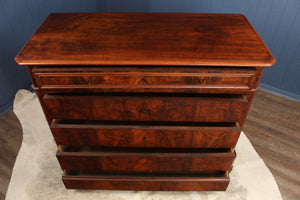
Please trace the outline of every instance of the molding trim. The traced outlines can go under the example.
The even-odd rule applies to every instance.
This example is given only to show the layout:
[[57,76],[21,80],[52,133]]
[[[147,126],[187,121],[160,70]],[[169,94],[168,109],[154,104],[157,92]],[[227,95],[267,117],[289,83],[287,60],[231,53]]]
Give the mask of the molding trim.
[[284,97],[295,101],[300,102],[300,95],[298,94],[293,93],[289,92],[283,90],[269,85],[264,83],[260,83],[259,86],[260,84],[260,89],[264,90],[271,93]]

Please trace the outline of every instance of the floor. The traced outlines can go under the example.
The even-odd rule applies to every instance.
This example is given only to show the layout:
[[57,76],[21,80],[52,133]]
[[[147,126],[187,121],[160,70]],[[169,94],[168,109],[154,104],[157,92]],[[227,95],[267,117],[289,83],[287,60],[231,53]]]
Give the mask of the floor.
[[[284,200],[294,200],[299,199],[300,193],[300,103],[260,90],[256,94],[243,129],[258,153],[263,159],[273,174],[278,184]],[[0,200],[4,200],[13,167],[22,139],[22,129],[18,120],[13,112],[10,111],[0,118]]]
[[8,186],[15,160],[19,150],[22,140],[22,128],[20,123],[15,115],[12,110],[7,113],[4,116],[0,117],[0,200],[4,200],[5,196]]
[[284,200],[293,200],[299,199],[300,195],[300,103],[263,91],[258,91],[255,96],[243,128],[243,130],[253,145],[255,149],[262,158],[274,176],[276,180]]

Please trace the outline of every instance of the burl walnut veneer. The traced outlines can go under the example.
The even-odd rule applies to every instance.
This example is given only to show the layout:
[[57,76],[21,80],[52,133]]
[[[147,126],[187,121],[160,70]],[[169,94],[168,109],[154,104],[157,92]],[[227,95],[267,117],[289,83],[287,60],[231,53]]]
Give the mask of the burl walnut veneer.
[[229,183],[229,172],[235,157],[234,149],[264,68],[272,66],[275,60],[260,38],[243,15],[233,14],[192,14],[158,13],[58,13],[49,15],[43,23],[15,58],[18,64],[27,66],[33,84],[58,147],[56,155],[64,173],[62,178],[66,188],[81,189],[193,191],[210,190],[226,190]]

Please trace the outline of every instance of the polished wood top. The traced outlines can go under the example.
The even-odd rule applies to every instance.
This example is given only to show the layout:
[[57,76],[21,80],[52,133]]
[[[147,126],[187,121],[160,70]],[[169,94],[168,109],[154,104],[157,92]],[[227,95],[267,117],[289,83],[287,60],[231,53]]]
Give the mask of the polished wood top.
[[55,13],[49,15],[16,57],[16,62],[21,65],[169,65],[222,66],[272,66],[276,61],[255,31],[244,16],[239,14],[194,14],[172,13]]

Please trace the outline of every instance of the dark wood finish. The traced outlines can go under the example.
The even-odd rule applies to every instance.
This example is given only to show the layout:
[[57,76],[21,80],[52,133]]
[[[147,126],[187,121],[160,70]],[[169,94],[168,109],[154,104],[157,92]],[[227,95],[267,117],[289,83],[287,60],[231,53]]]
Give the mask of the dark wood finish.
[[129,67],[123,68],[117,67],[105,67],[101,68],[97,67],[85,67],[67,68],[63,67],[43,68],[35,67],[31,69],[35,85],[39,90],[48,91],[55,89],[58,93],[69,92],[151,92],[175,92],[186,93],[190,92],[195,93],[207,93],[219,91],[221,92],[240,91],[246,91],[253,88],[252,84],[256,81],[252,81],[260,71],[253,67],[236,68],[206,67],[199,68],[191,67],[149,67]]
[[275,60],[258,35],[244,16],[239,14],[194,14],[172,13],[51,13],[16,57],[17,63],[21,65],[139,65],[163,65],[240,66],[272,66]]
[[[299,124],[300,114],[300,103],[260,90],[258,90],[254,98],[247,118],[244,124],[244,129],[245,133],[251,142],[257,152],[271,171],[278,185],[284,200],[297,200],[300,194],[300,172],[298,168],[300,162],[299,155],[300,140],[298,132],[300,123]],[[2,187],[0,196],[0,200],[4,200],[6,190],[12,170],[12,163],[9,166],[7,160],[15,160],[16,153],[21,144],[22,136],[19,122],[15,116],[11,117],[12,111],[0,118],[0,132],[1,148],[7,147],[5,151],[1,151],[3,155],[0,160],[0,165],[4,166],[1,171],[0,176],[0,183]],[[87,187],[92,184],[83,182],[79,184],[78,176],[71,180],[78,180],[76,186],[74,183],[72,187],[80,188]],[[193,187],[186,187],[186,189],[191,188],[195,190],[201,187],[203,183]],[[70,186],[66,181],[63,182],[68,186]],[[130,185],[127,181],[126,185]],[[15,152],[13,153],[6,153],[8,152]],[[113,189],[112,185],[110,188]],[[137,188],[137,186],[132,187]]]
[[150,187],[152,191],[205,191],[209,190],[224,191],[228,187],[229,181],[228,173],[214,175],[206,176],[193,175],[191,176],[174,176],[170,175],[166,176],[147,176],[143,175],[135,176],[129,175],[125,176],[101,175],[87,175],[83,174],[77,175],[70,175],[67,173],[65,173],[62,179],[67,189],[95,189],[114,190],[118,187],[118,190],[149,190]]
[[228,95],[213,97],[207,96],[199,97],[195,96],[187,97],[153,96],[156,94],[152,94],[145,96],[145,94],[139,94],[136,96],[128,96],[84,95],[79,96],[75,95],[45,95],[43,98],[48,113],[51,118],[60,119],[91,120],[114,120],[137,121],[166,121],[189,122],[237,122],[242,116],[246,108],[248,101],[243,95]]
[[67,122],[54,120],[51,125],[51,130],[55,140],[58,145],[89,146],[122,147],[148,147],[171,148],[234,148],[240,133],[240,128],[238,123],[195,123],[189,124],[185,123],[181,124],[175,123],[132,123],[100,122],[90,121],[92,122],[85,122],[75,121]]
[[[276,61],[257,34],[243,15],[229,14],[186,14],[164,13],[73,13],[71,14],[51,14],[44,22],[16,57],[16,61],[22,65],[27,65],[35,89],[57,143],[67,145],[58,150],[57,156],[63,169],[72,170],[82,170],[86,169],[108,171],[120,171],[120,177],[129,171],[137,171],[141,173],[174,171],[182,176],[186,173],[230,170],[234,155],[233,149],[227,152],[224,148],[231,148],[235,145],[263,71],[263,67],[270,66]],[[178,183],[174,184],[175,180],[165,182],[167,186],[161,186],[165,181],[153,181],[143,184],[138,177],[136,182],[127,182],[127,179],[108,179],[101,181],[102,175],[86,178],[80,175],[66,178],[79,178],[78,181],[72,181],[68,187],[98,189],[109,188],[120,189],[133,188],[137,184],[142,185],[139,189],[156,190],[161,187],[165,190],[217,190],[225,187],[217,181],[202,181],[202,176],[197,184],[194,179],[186,186]],[[96,186],[83,186],[89,181]]]
[[76,148],[66,147],[59,146],[56,155],[60,164],[62,169],[69,170],[96,170],[107,171],[152,172],[192,172],[215,171],[230,171],[232,163],[235,157],[235,153],[233,149],[205,150],[191,150],[157,149],[122,149],[90,148],[83,148],[85,147]]

